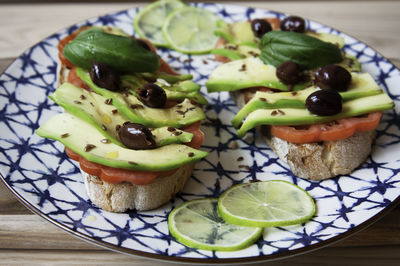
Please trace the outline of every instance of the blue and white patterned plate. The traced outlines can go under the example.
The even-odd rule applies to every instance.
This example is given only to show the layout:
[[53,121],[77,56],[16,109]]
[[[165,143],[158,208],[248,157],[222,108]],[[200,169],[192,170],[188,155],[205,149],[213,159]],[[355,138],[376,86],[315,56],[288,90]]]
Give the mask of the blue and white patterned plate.
[[[14,194],[29,208],[44,218],[76,236],[101,246],[129,254],[165,260],[185,262],[216,263],[259,261],[280,258],[309,251],[333,242],[370,224],[400,201],[400,122],[398,118],[400,103],[400,72],[386,59],[369,47],[355,39],[326,26],[310,21],[308,26],[313,30],[338,34],[345,38],[345,51],[357,57],[362,64],[363,70],[372,74],[381,87],[396,101],[396,110],[385,112],[381,123],[377,130],[377,139],[372,153],[365,163],[350,175],[319,182],[303,180],[292,175],[287,165],[279,159],[264,143],[253,130],[246,139],[239,139],[229,122],[238,109],[225,93],[208,95],[210,106],[206,109],[207,119],[202,127],[207,136],[202,149],[210,152],[209,156],[197,164],[193,175],[180,195],[169,203],[155,211],[139,212],[133,211],[123,214],[109,213],[94,207],[88,199],[78,167],[65,155],[63,147],[60,143],[38,137],[34,132],[43,122],[62,110],[46,97],[56,88],[57,54],[57,44],[60,39],[82,25],[113,25],[133,34],[132,20],[138,9],[124,11],[91,19],[57,32],[29,49],[13,62],[0,77],[0,168],[2,179]],[[212,252],[188,248],[175,241],[168,232],[167,217],[171,210],[183,202],[194,198],[217,197],[225,190],[235,184],[250,181],[254,179],[263,180],[279,179],[293,182],[308,191],[316,201],[318,212],[312,220],[303,225],[264,229],[263,237],[257,243],[244,250],[233,252]],[[217,65],[210,56],[189,56],[165,49],[160,49],[161,57],[183,73],[191,73],[199,84],[204,85],[208,76]],[[198,4],[218,14],[228,22],[264,17],[283,17],[280,13],[229,5]]]

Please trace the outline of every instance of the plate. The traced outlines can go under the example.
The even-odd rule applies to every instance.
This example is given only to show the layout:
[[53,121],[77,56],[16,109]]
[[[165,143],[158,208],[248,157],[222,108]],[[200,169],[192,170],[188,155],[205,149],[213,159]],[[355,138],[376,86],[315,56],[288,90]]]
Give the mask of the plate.
[[[230,121],[238,109],[225,92],[208,95],[210,104],[206,110],[207,118],[202,127],[207,136],[202,149],[210,152],[209,156],[196,164],[195,171],[182,192],[173,200],[157,210],[142,212],[131,211],[123,214],[110,213],[94,207],[88,199],[78,167],[65,155],[63,147],[60,143],[38,137],[34,132],[43,122],[63,110],[46,97],[56,88],[57,56],[57,45],[60,39],[83,25],[109,25],[118,27],[133,35],[132,19],[139,9],[131,9],[90,19],[59,31],[27,50],[9,66],[0,77],[0,168],[2,179],[8,187],[28,208],[54,224],[80,238],[100,246],[128,254],[169,261],[203,263],[224,263],[266,261],[311,251],[346,237],[370,224],[400,201],[400,122],[398,118],[400,95],[396,89],[400,84],[400,71],[386,59],[365,44],[334,29],[312,21],[308,21],[309,29],[338,34],[345,38],[345,52],[357,57],[362,64],[363,70],[372,74],[381,87],[396,101],[396,109],[385,113],[377,131],[377,139],[371,154],[365,163],[350,175],[342,176],[320,182],[307,181],[293,176],[287,165],[274,154],[253,130],[244,140],[237,137]],[[212,252],[188,248],[175,241],[168,231],[167,216],[174,207],[194,198],[217,197],[225,190],[235,184],[255,180],[287,180],[307,190],[317,202],[317,214],[312,220],[302,225],[272,228],[266,228],[262,238],[255,244],[243,250],[234,252]],[[161,56],[180,72],[193,74],[195,82],[204,86],[208,76],[217,64],[210,55],[198,56],[185,55],[166,49],[160,49]],[[197,5],[216,13],[228,22],[264,17],[284,17],[282,13],[231,5],[209,4]]]

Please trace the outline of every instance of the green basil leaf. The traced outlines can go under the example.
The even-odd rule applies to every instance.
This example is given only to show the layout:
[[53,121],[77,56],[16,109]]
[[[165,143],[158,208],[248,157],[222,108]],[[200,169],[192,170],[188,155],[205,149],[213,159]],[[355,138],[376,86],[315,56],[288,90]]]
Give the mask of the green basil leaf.
[[300,65],[304,69],[312,69],[329,64],[338,63],[342,61],[342,55],[340,49],[335,45],[301,33],[282,31],[270,31],[262,37],[260,46],[261,50],[260,59],[266,64],[270,64],[276,67],[286,61],[290,60]]
[[149,72],[153,72],[157,70],[159,66],[159,59],[156,54],[144,48],[136,41],[128,37],[111,34],[105,32],[98,28],[92,28],[82,32],[73,40],[65,46],[63,52],[65,57],[73,64],[87,70],[91,68],[92,62],[99,62],[106,63],[122,73]]

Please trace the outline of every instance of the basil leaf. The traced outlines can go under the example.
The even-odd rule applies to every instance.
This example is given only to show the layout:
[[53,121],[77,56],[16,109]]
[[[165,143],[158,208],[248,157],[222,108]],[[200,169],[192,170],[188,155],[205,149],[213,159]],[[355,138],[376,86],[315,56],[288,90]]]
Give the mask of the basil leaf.
[[329,64],[338,63],[342,61],[342,55],[340,49],[335,45],[301,33],[282,31],[272,31],[267,33],[262,37],[260,46],[261,50],[260,59],[266,64],[274,65],[276,67],[282,63],[290,60],[300,65],[304,69],[312,69]]
[[91,68],[92,62],[101,62],[106,63],[121,73],[150,72],[155,72],[159,66],[159,59],[157,55],[144,48],[136,41],[128,37],[111,34],[105,32],[98,28],[92,28],[82,32],[73,40],[68,43],[64,48],[63,52],[65,57],[72,63],[87,70]]

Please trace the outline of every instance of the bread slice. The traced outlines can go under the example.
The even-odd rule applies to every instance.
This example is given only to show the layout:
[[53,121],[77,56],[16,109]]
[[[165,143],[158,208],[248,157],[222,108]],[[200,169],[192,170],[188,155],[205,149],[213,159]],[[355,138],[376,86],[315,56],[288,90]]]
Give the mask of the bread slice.
[[[114,212],[124,212],[131,209],[135,209],[139,211],[151,210],[157,208],[166,203],[182,190],[186,182],[192,174],[194,163],[181,166],[174,174],[165,177],[157,178],[150,184],[146,185],[137,185],[127,182],[116,184],[103,181],[100,177],[88,174],[81,169],[82,176],[83,176],[87,193],[92,203],[104,210]],[[57,74],[58,86],[68,81],[68,76],[70,69],[61,63],[58,65]],[[112,33],[114,29],[105,27],[104,31]],[[89,28],[85,27],[77,30],[78,31]]]
[[166,203],[182,190],[186,182],[191,175],[195,164],[191,164],[183,165],[172,175],[166,177],[156,178],[150,185],[137,185],[127,182],[116,184],[109,183],[102,180],[96,176],[90,175],[81,170],[81,172],[84,178],[86,190],[91,202],[103,210],[114,212],[123,212],[135,209],[139,211],[151,210],[157,208]]
[[[375,138],[375,130],[359,132],[348,138],[335,141],[328,141],[315,143],[299,144],[291,143],[277,137],[271,135],[268,127],[264,126],[259,128],[263,137],[268,145],[278,156],[282,160],[288,164],[293,174],[299,177],[311,180],[322,180],[341,175],[350,174],[356,168],[366,160],[371,151],[372,144]],[[253,92],[249,90],[231,92],[230,95],[240,108],[253,96]]]

